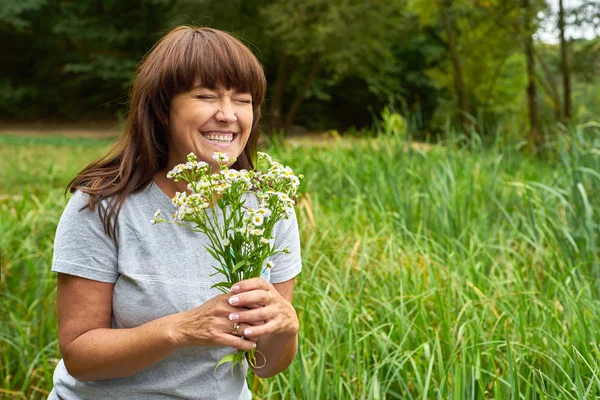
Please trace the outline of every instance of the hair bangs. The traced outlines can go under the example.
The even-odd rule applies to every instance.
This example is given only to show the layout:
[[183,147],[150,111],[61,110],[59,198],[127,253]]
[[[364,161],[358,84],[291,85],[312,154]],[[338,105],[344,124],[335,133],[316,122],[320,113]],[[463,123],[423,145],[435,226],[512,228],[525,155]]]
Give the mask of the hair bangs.
[[176,62],[178,64],[174,69],[175,92],[181,92],[186,91],[198,86],[214,89],[221,87],[230,90],[234,90],[244,93],[250,93],[255,107],[262,104],[266,87],[266,81],[263,68],[252,52],[237,39],[230,35],[207,28],[203,28],[186,32],[189,37],[184,42],[185,50],[181,52],[183,59],[179,58]]

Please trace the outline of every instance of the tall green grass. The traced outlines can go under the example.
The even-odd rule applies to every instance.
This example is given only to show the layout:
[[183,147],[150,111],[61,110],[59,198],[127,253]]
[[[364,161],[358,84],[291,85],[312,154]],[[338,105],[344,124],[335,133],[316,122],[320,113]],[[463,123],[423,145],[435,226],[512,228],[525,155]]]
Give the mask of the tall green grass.
[[[374,141],[342,142],[327,148],[285,146],[273,141],[266,150],[305,176],[298,206],[303,245],[304,270],[297,280],[295,303],[301,322],[299,354],[291,367],[276,378],[264,380],[248,377],[256,398],[357,399],[485,399],[585,399],[600,396],[599,340],[600,332],[600,267],[598,263],[600,187],[600,128],[592,124],[558,135],[542,157],[530,157],[518,145],[499,140],[485,145],[475,139],[467,147],[459,139],[426,151],[412,149],[399,136],[383,135]],[[82,167],[105,150],[107,143],[94,141],[25,142],[0,138],[0,209],[2,268],[0,311],[5,323],[0,325],[2,393],[9,398],[41,398],[50,390],[52,369],[59,357],[56,341],[55,277],[49,272],[55,226],[66,202],[61,194],[67,182]]]

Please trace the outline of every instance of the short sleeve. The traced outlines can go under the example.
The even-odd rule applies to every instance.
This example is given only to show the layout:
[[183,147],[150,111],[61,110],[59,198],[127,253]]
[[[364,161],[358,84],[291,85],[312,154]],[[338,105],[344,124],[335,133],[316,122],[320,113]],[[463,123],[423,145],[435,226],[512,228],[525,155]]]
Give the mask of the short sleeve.
[[52,271],[76,276],[108,283],[116,283],[118,276],[117,247],[114,241],[106,234],[96,208],[93,213],[86,206],[88,202],[88,195],[76,190],[69,201],[60,219],[55,236],[52,266]]
[[273,262],[273,267],[270,273],[270,283],[279,283],[284,282],[293,278],[301,272],[302,266],[301,252],[298,223],[295,211],[289,218],[278,221],[275,230],[275,250],[286,248],[289,253],[278,253],[268,259]]

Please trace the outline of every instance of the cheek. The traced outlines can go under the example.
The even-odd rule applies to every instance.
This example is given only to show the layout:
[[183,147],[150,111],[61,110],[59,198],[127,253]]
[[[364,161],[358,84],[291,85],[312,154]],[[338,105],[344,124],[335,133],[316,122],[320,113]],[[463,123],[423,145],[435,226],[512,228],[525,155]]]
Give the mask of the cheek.
[[241,115],[241,119],[243,122],[244,128],[248,130],[248,132],[251,128],[253,123],[254,115],[253,110],[244,110],[242,114]]

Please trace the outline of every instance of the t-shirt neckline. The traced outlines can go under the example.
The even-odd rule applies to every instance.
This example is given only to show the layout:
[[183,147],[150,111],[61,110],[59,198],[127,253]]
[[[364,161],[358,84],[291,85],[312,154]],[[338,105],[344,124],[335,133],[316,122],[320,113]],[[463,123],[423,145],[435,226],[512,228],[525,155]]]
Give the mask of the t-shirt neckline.
[[173,206],[172,199],[168,195],[164,193],[156,183],[152,180],[148,193],[151,199],[157,202],[160,206],[165,208],[165,209],[173,211],[178,211],[174,204]]

